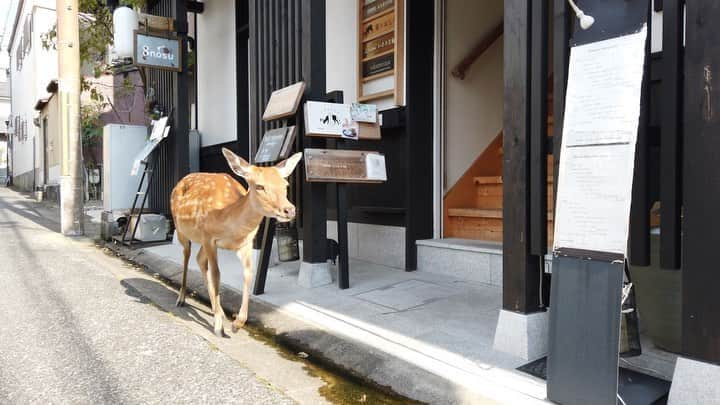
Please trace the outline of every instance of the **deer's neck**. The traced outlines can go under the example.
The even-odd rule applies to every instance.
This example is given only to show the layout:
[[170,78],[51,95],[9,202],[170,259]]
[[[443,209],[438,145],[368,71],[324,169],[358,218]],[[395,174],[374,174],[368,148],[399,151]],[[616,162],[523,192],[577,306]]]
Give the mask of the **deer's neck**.
[[238,234],[248,235],[255,231],[263,219],[264,215],[253,207],[251,200],[254,196],[252,195],[253,191],[249,191],[251,192],[243,198],[240,199],[228,209],[229,216],[232,220],[236,228]]

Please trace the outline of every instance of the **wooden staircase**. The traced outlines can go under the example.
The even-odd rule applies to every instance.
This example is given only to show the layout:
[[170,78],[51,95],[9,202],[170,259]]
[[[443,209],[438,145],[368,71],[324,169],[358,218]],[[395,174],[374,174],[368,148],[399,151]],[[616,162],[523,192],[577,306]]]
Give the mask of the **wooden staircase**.
[[[443,237],[480,240],[495,242],[503,242],[503,222],[502,131],[477,159],[445,196],[443,213],[444,225]],[[554,227],[553,216],[554,203],[553,198],[553,157],[549,154],[547,164],[548,224],[548,243],[552,244]],[[548,100],[548,134],[552,134],[553,123],[552,116],[552,94]]]
[[[494,176],[479,176],[473,177],[474,191],[474,203],[466,207],[447,207],[447,215],[445,225],[445,237],[480,240],[498,242],[503,242],[503,183],[502,176],[492,175]],[[548,239],[552,244],[553,226],[553,192],[552,157],[548,156],[548,178],[547,183],[548,203]]]

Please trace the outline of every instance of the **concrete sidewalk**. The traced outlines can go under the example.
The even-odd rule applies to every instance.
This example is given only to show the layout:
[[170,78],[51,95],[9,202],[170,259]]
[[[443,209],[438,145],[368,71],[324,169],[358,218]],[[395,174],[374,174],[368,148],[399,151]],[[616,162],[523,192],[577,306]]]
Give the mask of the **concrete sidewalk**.
[[[271,329],[287,343],[318,356],[350,372],[412,398],[431,403],[479,403],[491,401],[502,403],[545,403],[545,382],[514,369],[528,362],[493,350],[493,340],[501,302],[501,291],[496,287],[425,272],[409,272],[351,259],[350,279],[352,288],[340,291],[335,284],[312,288],[303,288],[297,284],[299,262],[284,263],[269,270],[265,294],[251,297],[251,320]],[[176,282],[180,280],[182,251],[178,243],[133,250],[120,249],[125,256]],[[240,263],[233,252],[219,251],[219,259],[223,288],[222,294],[223,306],[231,313],[238,311],[243,281]],[[191,262],[190,287],[202,295],[207,294],[194,258]],[[199,247],[193,246],[193,258]]]

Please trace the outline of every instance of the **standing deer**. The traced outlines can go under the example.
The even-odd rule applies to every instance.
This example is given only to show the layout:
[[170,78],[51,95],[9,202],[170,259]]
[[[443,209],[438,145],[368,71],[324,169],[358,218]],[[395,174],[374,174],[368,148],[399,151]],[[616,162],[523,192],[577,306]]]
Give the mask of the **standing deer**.
[[249,289],[253,276],[251,261],[253,240],[263,217],[273,217],[282,222],[287,222],[295,218],[295,206],[287,200],[288,183],[285,178],[291,174],[301,158],[303,153],[297,153],[273,167],[258,167],[250,164],[224,147],[222,151],[232,171],[245,179],[249,185],[247,190],[228,174],[210,173],[195,173],[185,176],[174,188],[171,195],[171,209],[178,239],[183,247],[184,256],[182,283],[176,305],[181,306],[185,303],[188,263],[191,251],[191,241],[201,245],[197,260],[207,286],[214,318],[214,331],[217,336],[223,336],[223,323],[225,316],[220,303],[219,286],[220,276],[217,258],[217,247],[235,251],[243,266],[244,282],[241,309],[232,324],[233,332],[242,327],[248,319]]

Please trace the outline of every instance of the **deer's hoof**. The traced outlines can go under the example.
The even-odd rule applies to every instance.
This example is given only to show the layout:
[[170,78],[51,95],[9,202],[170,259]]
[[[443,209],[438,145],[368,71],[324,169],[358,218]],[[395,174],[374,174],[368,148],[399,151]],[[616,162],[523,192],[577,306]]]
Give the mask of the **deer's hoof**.
[[245,320],[240,320],[236,319],[236,320],[232,322],[232,331],[233,333],[237,333],[239,329],[242,329],[246,322]]
[[223,338],[226,337],[226,336],[223,329],[219,329],[214,331],[215,336],[219,338]]
[[179,296],[176,301],[176,307],[181,307],[185,305],[185,297]]

